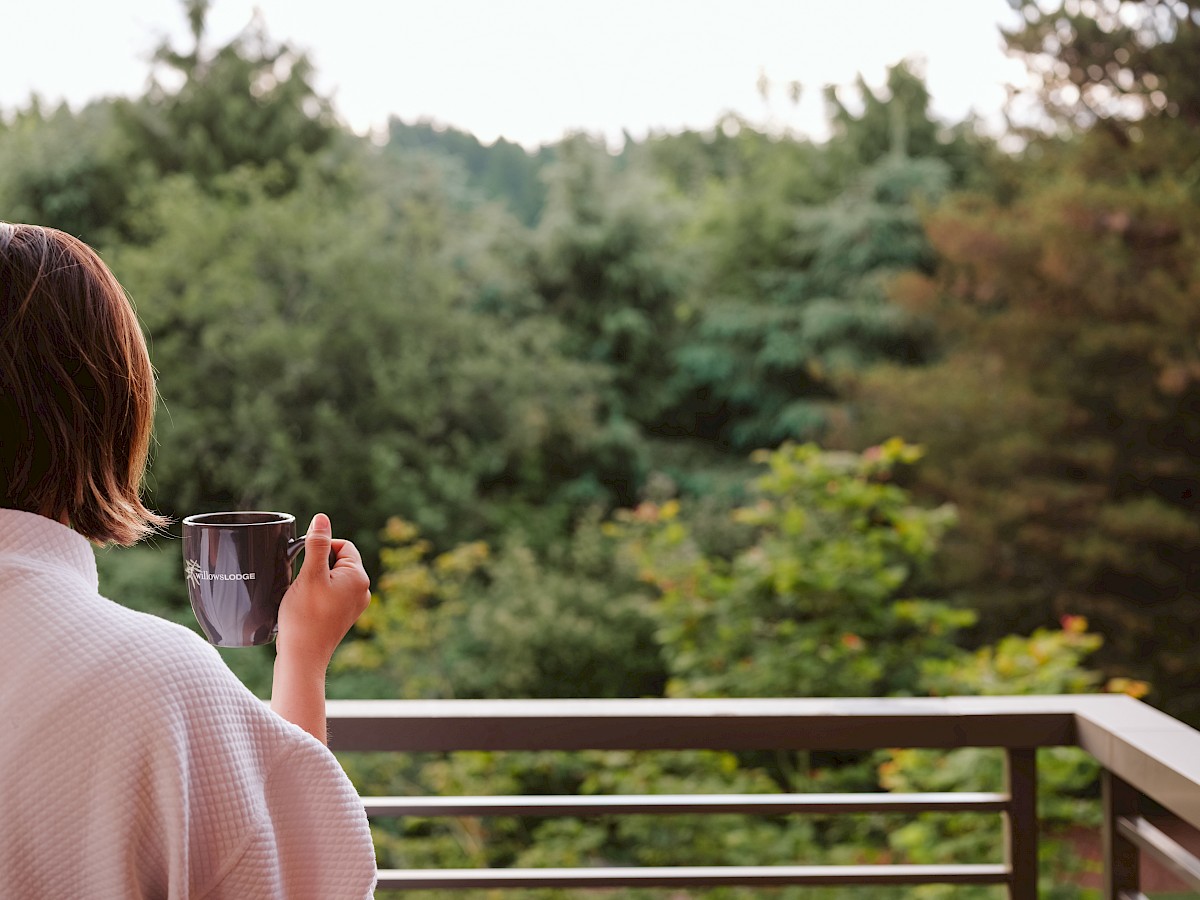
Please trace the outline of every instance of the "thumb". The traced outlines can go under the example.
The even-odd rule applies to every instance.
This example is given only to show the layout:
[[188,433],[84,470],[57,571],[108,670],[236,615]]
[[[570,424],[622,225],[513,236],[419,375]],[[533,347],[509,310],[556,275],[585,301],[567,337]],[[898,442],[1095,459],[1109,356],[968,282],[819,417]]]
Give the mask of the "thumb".
[[332,539],[331,524],[327,515],[318,512],[312,519],[305,540],[305,555],[301,569],[301,574],[322,576],[326,576],[329,570],[329,558]]

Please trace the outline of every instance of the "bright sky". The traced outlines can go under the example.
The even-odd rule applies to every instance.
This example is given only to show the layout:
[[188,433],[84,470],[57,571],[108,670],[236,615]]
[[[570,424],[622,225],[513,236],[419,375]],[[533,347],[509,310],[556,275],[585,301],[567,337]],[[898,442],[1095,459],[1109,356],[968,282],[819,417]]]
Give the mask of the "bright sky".
[[[640,137],[649,129],[710,128],[725,111],[736,111],[760,126],[792,129],[817,138],[824,137],[823,84],[850,84],[860,71],[870,85],[882,84],[886,66],[907,57],[921,59],[937,116],[957,122],[973,111],[998,124],[1007,84],[1024,81],[1023,65],[1004,56],[998,27],[1015,20],[1006,0],[420,0],[213,0],[208,40],[216,45],[236,34],[259,8],[271,37],[306,49],[317,67],[319,90],[332,97],[339,116],[359,132],[384,125],[392,113],[408,121],[426,117],[471,131],[487,142],[501,135],[531,147],[579,129],[619,139],[623,128]],[[164,0],[13,2],[6,4],[0,36],[0,113],[25,105],[33,91],[49,102],[65,99],[75,108],[94,96],[141,93],[148,75],[148,58],[162,37],[171,36],[182,50],[189,42],[181,3]],[[799,105],[792,105],[783,88],[794,79],[805,87]],[[776,88],[765,103],[756,88],[761,71]]]

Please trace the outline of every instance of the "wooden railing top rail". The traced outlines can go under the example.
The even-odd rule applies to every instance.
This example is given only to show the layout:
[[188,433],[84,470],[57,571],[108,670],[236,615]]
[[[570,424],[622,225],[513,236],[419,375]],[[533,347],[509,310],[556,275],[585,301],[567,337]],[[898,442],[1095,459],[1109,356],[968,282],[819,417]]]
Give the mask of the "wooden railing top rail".
[[1196,828],[1200,828],[1200,733],[1139,701],[1120,695],[1058,695],[1048,696],[913,698],[554,700],[461,700],[439,701],[344,700],[328,702],[331,744],[335,750],[437,751],[460,750],[709,749],[720,750],[777,749],[846,750],[891,747],[1039,747],[1078,744],[1110,771]]
[[1200,828],[1200,732],[1132,698],[1115,696],[1106,704],[1095,703],[1081,705],[1076,714],[1077,744],[1091,754],[1107,770],[1168,809],[1194,827]]
[[781,749],[868,749],[881,747],[1046,746],[1075,743],[1074,706],[1058,697],[1014,698],[978,698],[703,699],[475,701],[330,701],[330,718],[338,749],[455,750],[713,749],[718,750]]

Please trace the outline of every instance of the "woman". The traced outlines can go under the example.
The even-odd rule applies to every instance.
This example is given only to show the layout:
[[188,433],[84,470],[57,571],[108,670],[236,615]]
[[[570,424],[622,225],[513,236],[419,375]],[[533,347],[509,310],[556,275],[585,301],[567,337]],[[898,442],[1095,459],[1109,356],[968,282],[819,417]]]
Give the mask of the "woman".
[[50,228],[0,223],[0,898],[361,898],[373,895],[375,864],[368,825],[358,796],[325,744],[324,675],[333,650],[369,602],[368,579],[353,544],[331,538],[329,520],[318,514],[309,529],[304,563],[282,604],[270,710],[237,681],[213,648],[187,629],[112,603],[99,595],[92,543],[129,545],[165,524],[139,500],[155,401],[154,377],[144,340],[125,292],[97,255],[79,240]]

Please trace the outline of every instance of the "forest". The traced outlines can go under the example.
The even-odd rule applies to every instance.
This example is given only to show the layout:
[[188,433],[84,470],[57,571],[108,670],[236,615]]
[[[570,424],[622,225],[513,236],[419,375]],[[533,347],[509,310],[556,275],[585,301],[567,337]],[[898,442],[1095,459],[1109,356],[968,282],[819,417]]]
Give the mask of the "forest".
[[[310,59],[258,21],[221,47],[205,41],[206,0],[186,0],[193,44],[159,48],[142,96],[0,110],[0,218],[56,226],[96,246],[131,295],[148,338],[161,392],[147,498],[172,519],[222,508],[322,512],[362,549],[374,582],[374,603],[333,660],[331,698],[487,698],[845,696],[1127,692],[1200,727],[1200,603],[1200,214],[1200,4],[1154,0],[1013,0],[1025,23],[1003,37],[1031,72],[1039,118],[994,136],[974,121],[937,121],[918,63],[898,61],[882,84],[825,87],[832,137],[820,143],[728,115],[703,132],[655,133],[615,150],[595,135],[573,134],[535,151],[436,124],[392,120],[385,136],[355,135],[316,88]],[[964,815],[932,814],[902,825],[883,817],[655,822],[410,820],[375,826],[381,864],[392,866],[769,863],[783,860],[940,862],[996,847],[997,831]],[[345,755],[344,764],[363,793],[995,789],[1000,757],[968,751],[853,754],[470,754],[406,758]],[[1043,800],[1045,897],[1082,897],[1069,830],[1096,821],[1095,772],[1081,755],[1051,751]],[[119,602],[196,627],[186,600],[177,528],[136,548],[97,550],[102,590]],[[268,693],[272,649],[221,651],[252,691]],[[938,887],[893,895],[938,899]]]

